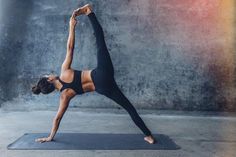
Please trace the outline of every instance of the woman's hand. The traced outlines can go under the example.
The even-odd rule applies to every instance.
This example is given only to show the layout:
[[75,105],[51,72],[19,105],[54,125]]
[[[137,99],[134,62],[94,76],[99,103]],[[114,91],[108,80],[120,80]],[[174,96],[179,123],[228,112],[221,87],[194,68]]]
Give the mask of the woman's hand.
[[77,22],[75,14],[73,13],[71,17],[70,18],[70,23],[69,21],[70,26],[76,26]]
[[39,138],[34,141],[36,142],[40,142],[41,143],[45,142],[49,142],[53,140],[49,137],[44,137],[46,138]]

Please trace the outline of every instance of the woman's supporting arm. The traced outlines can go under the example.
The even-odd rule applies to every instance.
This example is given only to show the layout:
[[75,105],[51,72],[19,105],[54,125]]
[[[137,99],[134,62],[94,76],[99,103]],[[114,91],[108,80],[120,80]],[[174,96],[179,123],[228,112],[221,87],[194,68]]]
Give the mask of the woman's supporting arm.
[[64,96],[65,97],[61,96],[60,99],[60,105],[57,113],[53,121],[53,126],[51,130],[51,132],[49,138],[52,139],[53,139],[58,129],[62,118],[68,107],[70,99]]
[[60,99],[60,103],[58,111],[54,119],[53,120],[53,124],[50,135],[48,137],[36,139],[36,142],[46,142],[51,141],[54,137],[55,136],[60,124],[61,120],[69,105],[70,100],[71,99],[65,96],[61,95]]

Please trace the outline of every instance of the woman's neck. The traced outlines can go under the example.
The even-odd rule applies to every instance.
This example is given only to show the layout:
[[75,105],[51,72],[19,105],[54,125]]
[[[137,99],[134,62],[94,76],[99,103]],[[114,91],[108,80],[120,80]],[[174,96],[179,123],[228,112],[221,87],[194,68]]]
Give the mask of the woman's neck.
[[60,90],[62,86],[62,85],[59,81],[59,77],[56,77],[56,78],[53,82],[54,85],[57,90]]

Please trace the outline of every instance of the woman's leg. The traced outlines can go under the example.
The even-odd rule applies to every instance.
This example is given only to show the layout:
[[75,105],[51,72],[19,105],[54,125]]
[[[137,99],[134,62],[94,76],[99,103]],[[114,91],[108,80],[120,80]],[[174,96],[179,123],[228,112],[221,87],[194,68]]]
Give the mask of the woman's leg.
[[95,35],[96,39],[97,51],[97,68],[100,69],[105,70],[109,72],[113,75],[114,75],[114,71],[112,62],[108,51],[106,45],[104,37],[104,33],[102,28],[96,17],[94,12],[91,12],[88,16],[94,30]]
[[102,94],[111,99],[124,108],[129,114],[133,121],[141,130],[146,136],[150,136],[151,134],[150,130],[148,129],[143,121],[132,104],[130,102],[120,90],[118,86],[115,84],[111,90],[112,91],[103,93]]

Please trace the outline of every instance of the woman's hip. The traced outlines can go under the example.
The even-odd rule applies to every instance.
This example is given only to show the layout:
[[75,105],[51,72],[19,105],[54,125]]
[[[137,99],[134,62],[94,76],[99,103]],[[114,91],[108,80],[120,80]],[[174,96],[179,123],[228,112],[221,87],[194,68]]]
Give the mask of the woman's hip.
[[95,91],[101,92],[102,91],[109,91],[115,87],[116,85],[116,83],[113,75],[106,71],[95,68],[91,72],[91,77],[93,82],[95,86]]

